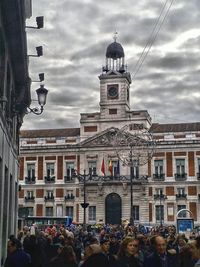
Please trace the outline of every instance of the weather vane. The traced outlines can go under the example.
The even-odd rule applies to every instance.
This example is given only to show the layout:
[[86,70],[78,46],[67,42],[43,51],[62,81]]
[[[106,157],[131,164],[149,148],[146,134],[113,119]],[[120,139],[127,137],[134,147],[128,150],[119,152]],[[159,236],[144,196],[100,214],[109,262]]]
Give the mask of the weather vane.
[[115,30],[113,38],[116,43],[117,37],[118,32],[116,31]]

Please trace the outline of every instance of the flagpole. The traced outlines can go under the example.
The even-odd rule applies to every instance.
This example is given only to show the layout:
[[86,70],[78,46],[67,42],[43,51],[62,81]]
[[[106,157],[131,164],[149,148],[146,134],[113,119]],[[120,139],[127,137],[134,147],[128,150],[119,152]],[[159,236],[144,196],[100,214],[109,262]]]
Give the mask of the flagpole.
[[132,152],[133,147],[131,145],[130,147],[130,201],[131,205],[130,210],[130,224],[133,225],[134,225],[133,209],[133,150]]

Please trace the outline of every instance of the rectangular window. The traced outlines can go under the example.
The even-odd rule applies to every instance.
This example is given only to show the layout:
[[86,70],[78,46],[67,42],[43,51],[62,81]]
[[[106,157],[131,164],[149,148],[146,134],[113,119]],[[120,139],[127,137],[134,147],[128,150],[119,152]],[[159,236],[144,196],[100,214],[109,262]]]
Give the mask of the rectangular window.
[[160,222],[158,223],[162,224],[164,220],[164,206],[162,205],[156,205],[156,222]]
[[26,208],[28,211],[28,216],[34,216],[34,211],[33,207],[26,207]]
[[185,159],[176,159],[176,171],[177,175],[181,176],[185,175]]
[[66,177],[68,181],[72,180],[72,178],[74,174],[74,162],[66,162]]
[[97,126],[84,126],[84,132],[97,132]]
[[120,174],[120,165],[119,161],[112,161],[113,171],[113,175],[114,177],[118,177]]
[[66,206],[66,216],[69,216],[73,218],[73,206]]
[[163,188],[155,188],[155,191],[156,195],[163,195],[164,193],[163,192]]
[[66,190],[65,200],[66,199],[67,200],[71,200],[75,198],[73,191],[74,190]]
[[52,199],[54,198],[53,190],[47,190],[46,195],[47,198]]
[[[185,211],[181,211],[178,215],[179,218],[186,218],[187,216],[186,211],[184,210]],[[177,208],[178,211],[183,210],[181,209],[186,209],[186,205],[178,205]]]
[[200,159],[199,157],[197,163],[198,167],[197,165],[198,171],[197,169],[198,174],[198,178],[200,178]]
[[117,109],[109,109],[109,115],[117,114]]
[[133,206],[133,217],[134,221],[139,221],[139,206]]
[[88,213],[89,217],[89,221],[96,221],[96,206],[89,206]]
[[35,178],[35,164],[33,163],[28,163],[27,166],[27,178],[30,179]]
[[53,216],[53,207],[46,207],[46,216]]
[[56,216],[59,216],[57,217],[62,216],[63,216],[63,206],[61,205],[57,205],[56,210]]
[[177,194],[180,195],[185,195],[185,188],[177,188]]
[[131,174],[134,179],[140,178],[139,177],[139,170],[138,161],[137,160],[133,160],[133,166],[131,166]]
[[46,171],[47,177],[51,177],[54,176],[55,172],[55,164],[53,163],[46,163]]
[[154,163],[155,171],[155,175],[159,177],[159,176],[163,174],[163,160],[155,160]]
[[88,161],[88,165],[89,173],[90,175],[95,176],[97,175],[96,170],[96,161],[90,161],[89,163]]
[[34,192],[32,191],[27,191],[27,198],[33,198],[34,196]]

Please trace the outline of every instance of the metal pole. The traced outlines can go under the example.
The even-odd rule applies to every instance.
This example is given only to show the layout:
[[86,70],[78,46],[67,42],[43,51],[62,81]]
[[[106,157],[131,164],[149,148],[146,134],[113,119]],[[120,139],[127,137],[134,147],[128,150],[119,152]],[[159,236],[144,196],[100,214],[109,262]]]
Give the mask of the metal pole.
[[130,211],[130,224],[133,225],[134,225],[133,210],[133,166],[132,151],[132,147],[131,145],[130,156],[130,164],[131,162],[130,167],[130,206],[131,204]]
[[161,199],[162,195],[161,194],[159,195],[160,199],[160,225],[162,228],[162,216],[161,203]]
[[84,169],[84,174],[83,179],[84,177],[83,184],[84,196],[83,194],[84,198],[84,205],[83,210],[84,208],[83,212],[84,211],[83,225],[84,231],[86,228],[86,172]]

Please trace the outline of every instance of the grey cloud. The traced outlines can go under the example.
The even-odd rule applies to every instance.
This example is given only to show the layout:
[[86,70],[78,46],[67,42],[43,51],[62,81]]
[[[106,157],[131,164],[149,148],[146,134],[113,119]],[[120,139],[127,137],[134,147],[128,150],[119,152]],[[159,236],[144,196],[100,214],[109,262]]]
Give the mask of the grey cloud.
[[[30,114],[25,117],[23,128],[50,128],[79,127],[80,113],[99,111],[99,83],[98,76],[101,72],[101,68],[105,63],[105,54],[107,46],[113,41],[113,31],[118,30],[118,41],[123,45],[130,74],[135,75],[135,66],[153,29],[164,3],[158,0],[141,0],[133,5],[133,1],[129,0],[111,1],[103,0],[98,2],[94,0],[62,0],[58,1],[46,0],[33,0],[34,11],[33,18],[26,22],[30,25],[35,23],[34,16],[45,15],[45,28],[40,30],[27,30],[29,52],[34,53],[36,46],[43,45],[44,56],[40,58],[30,58],[30,75],[33,80],[37,78],[38,73],[45,72],[45,87],[50,90],[44,112],[39,118]],[[179,45],[179,52],[166,50],[167,44],[173,41],[180,35],[187,31],[199,28],[200,18],[200,0],[192,0],[175,1],[158,34],[148,55],[133,81],[131,87],[131,109],[147,109],[152,117],[159,122],[176,122],[180,120],[193,121],[198,120],[199,105],[198,92],[200,80],[199,72],[200,68],[198,55],[200,36],[191,36]],[[32,82],[32,91],[40,85]]]

